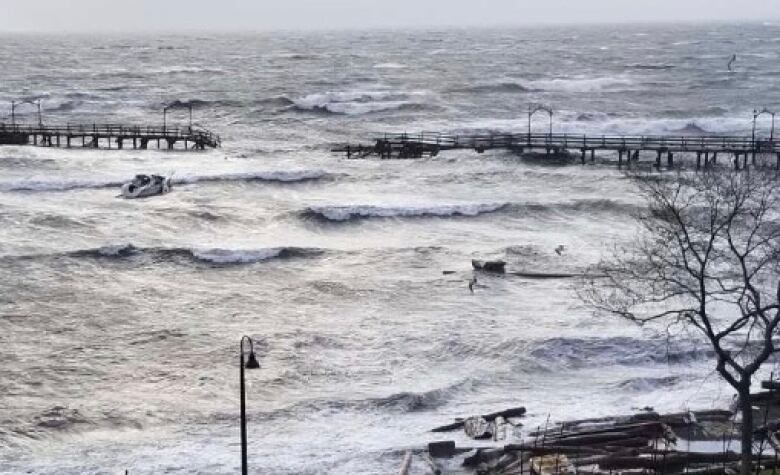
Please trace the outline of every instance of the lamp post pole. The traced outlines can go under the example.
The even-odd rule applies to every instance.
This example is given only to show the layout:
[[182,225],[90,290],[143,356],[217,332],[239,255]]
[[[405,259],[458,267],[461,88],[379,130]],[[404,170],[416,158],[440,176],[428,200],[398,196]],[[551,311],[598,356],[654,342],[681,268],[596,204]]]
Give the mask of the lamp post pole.
[[[246,410],[246,403],[245,382],[244,369],[258,369],[260,366],[256,358],[253,347],[253,342],[251,338],[247,336],[242,336],[240,343],[239,365],[240,369],[239,373],[240,377],[240,421],[241,427],[242,475],[248,475],[247,452]],[[244,341],[248,342],[249,349],[249,353],[246,363],[244,359],[245,352],[244,347]]]
[[532,118],[534,114],[540,111],[546,112],[549,116],[549,140],[553,139],[552,138],[553,124],[553,111],[551,107],[539,104],[529,104],[528,119],[528,146],[531,147],[531,126]]
[[550,140],[552,140],[553,124],[553,113],[552,109],[550,109],[548,110],[549,116],[549,132]]
[[756,129],[756,126],[757,118],[759,114],[757,110],[755,108],[753,112],[752,134],[752,145],[755,150]]
[[776,112],[772,111],[765,107],[761,110],[754,109],[753,114],[752,140],[755,148],[756,134],[756,125],[758,117],[764,114],[769,114],[772,118],[771,122],[770,137],[770,142],[772,142],[774,138],[775,118]]
[[11,111],[11,116],[12,124],[15,128],[15,111],[16,103],[15,101],[11,101],[11,106],[12,104]]
[[42,125],[41,105],[41,101],[39,98],[36,102],[37,106],[38,116],[38,123],[39,127],[42,127],[43,123]]

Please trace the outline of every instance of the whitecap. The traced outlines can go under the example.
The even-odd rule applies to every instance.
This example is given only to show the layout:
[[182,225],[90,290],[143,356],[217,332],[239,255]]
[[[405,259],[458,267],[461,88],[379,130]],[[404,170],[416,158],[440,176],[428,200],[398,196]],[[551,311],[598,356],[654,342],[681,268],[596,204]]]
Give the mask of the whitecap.
[[486,213],[496,212],[506,207],[509,203],[484,203],[480,204],[425,205],[395,206],[361,205],[315,206],[307,208],[304,214],[332,221],[347,221],[352,219],[371,218],[416,217],[430,216],[437,217],[467,216],[471,217]]
[[378,69],[402,69],[407,68],[407,66],[403,64],[392,62],[388,62],[384,63],[379,63],[374,65],[373,68]]
[[275,248],[251,250],[237,250],[214,248],[215,249],[195,250],[191,250],[193,257],[201,260],[211,262],[217,264],[240,264],[253,263],[279,257],[286,248]]
[[564,77],[532,81],[528,83],[532,88],[548,91],[569,92],[593,92],[610,89],[624,88],[635,84],[630,78],[623,76],[607,76],[605,77]]
[[398,109],[409,106],[422,105],[425,93],[421,91],[406,92],[383,90],[356,90],[352,91],[341,91],[310,94],[294,100],[295,108],[306,111],[323,111],[337,114],[354,115],[360,115],[375,112]]

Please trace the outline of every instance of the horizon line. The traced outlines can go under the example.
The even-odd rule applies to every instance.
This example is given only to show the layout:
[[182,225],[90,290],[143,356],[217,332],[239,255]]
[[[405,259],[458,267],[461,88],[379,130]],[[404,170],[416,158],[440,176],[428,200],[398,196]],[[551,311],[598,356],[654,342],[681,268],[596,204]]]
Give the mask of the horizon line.
[[161,34],[246,34],[293,33],[350,32],[366,32],[456,30],[471,29],[475,30],[492,29],[529,29],[549,27],[590,27],[609,26],[613,27],[624,26],[665,26],[688,25],[696,26],[715,25],[732,25],[747,24],[767,26],[780,26],[780,16],[776,18],[705,19],[649,20],[601,21],[584,21],[580,22],[562,21],[548,21],[507,23],[501,22],[481,24],[397,25],[367,25],[324,27],[291,27],[225,28],[213,27],[159,28],[155,27],[145,28],[124,28],[66,29],[60,28],[56,30],[42,29],[0,29],[0,35],[24,34],[62,36],[71,35],[92,35]]

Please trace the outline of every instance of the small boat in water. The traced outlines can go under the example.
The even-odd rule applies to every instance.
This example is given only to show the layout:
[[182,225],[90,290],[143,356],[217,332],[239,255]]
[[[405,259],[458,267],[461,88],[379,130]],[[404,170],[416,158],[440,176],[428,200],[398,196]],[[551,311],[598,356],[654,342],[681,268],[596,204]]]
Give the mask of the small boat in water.
[[133,180],[123,185],[120,196],[127,198],[141,198],[158,195],[167,194],[171,189],[171,177],[166,177],[158,175],[148,175],[140,174],[135,176]]

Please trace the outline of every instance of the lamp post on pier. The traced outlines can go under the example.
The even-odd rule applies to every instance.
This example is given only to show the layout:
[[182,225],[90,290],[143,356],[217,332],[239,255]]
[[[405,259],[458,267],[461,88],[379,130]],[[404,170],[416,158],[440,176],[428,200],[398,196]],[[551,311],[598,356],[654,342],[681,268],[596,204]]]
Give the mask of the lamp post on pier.
[[167,112],[171,107],[170,105],[166,105],[163,109],[163,134],[165,134],[167,127]]
[[769,139],[771,143],[773,141],[775,124],[775,117],[776,113],[764,107],[761,111],[754,109],[753,113],[752,136],[752,142],[755,149],[756,133],[756,125],[758,117],[764,114],[768,114],[771,115],[771,122],[770,137]]
[[19,101],[11,100],[11,117],[12,125],[15,126],[16,124],[15,116],[15,112],[17,105],[28,104],[37,105],[37,110],[38,126],[42,128],[42,122],[41,99],[35,100],[27,100]]
[[[239,365],[240,369],[239,373],[240,377],[240,413],[241,435],[242,467],[242,475],[248,475],[247,454],[246,414],[246,403],[245,382],[244,369],[258,369],[260,366],[253,349],[253,342],[251,338],[247,336],[243,336],[240,341],[240,346]],[[248,344],[249,353],[246,362],[244,359],[245,352],[244,345],[245,340]]]
[[531,130],[532,120],[532,116],[538,112],[546,112],[549,116],[549,131],[550,139],[552,138],[553,122],[553,117],[554,113],[551,107],[541,104],[529,104],[528,115],[528,139],[529,147],[531,144]]
[[190,102],[184,103],[178,100],[163,107],[163,132],[165,132],[167,128],[167,114],[168,110],[176,108],[187,107],[189,112],[189,131],[192,132],[192,103]]

